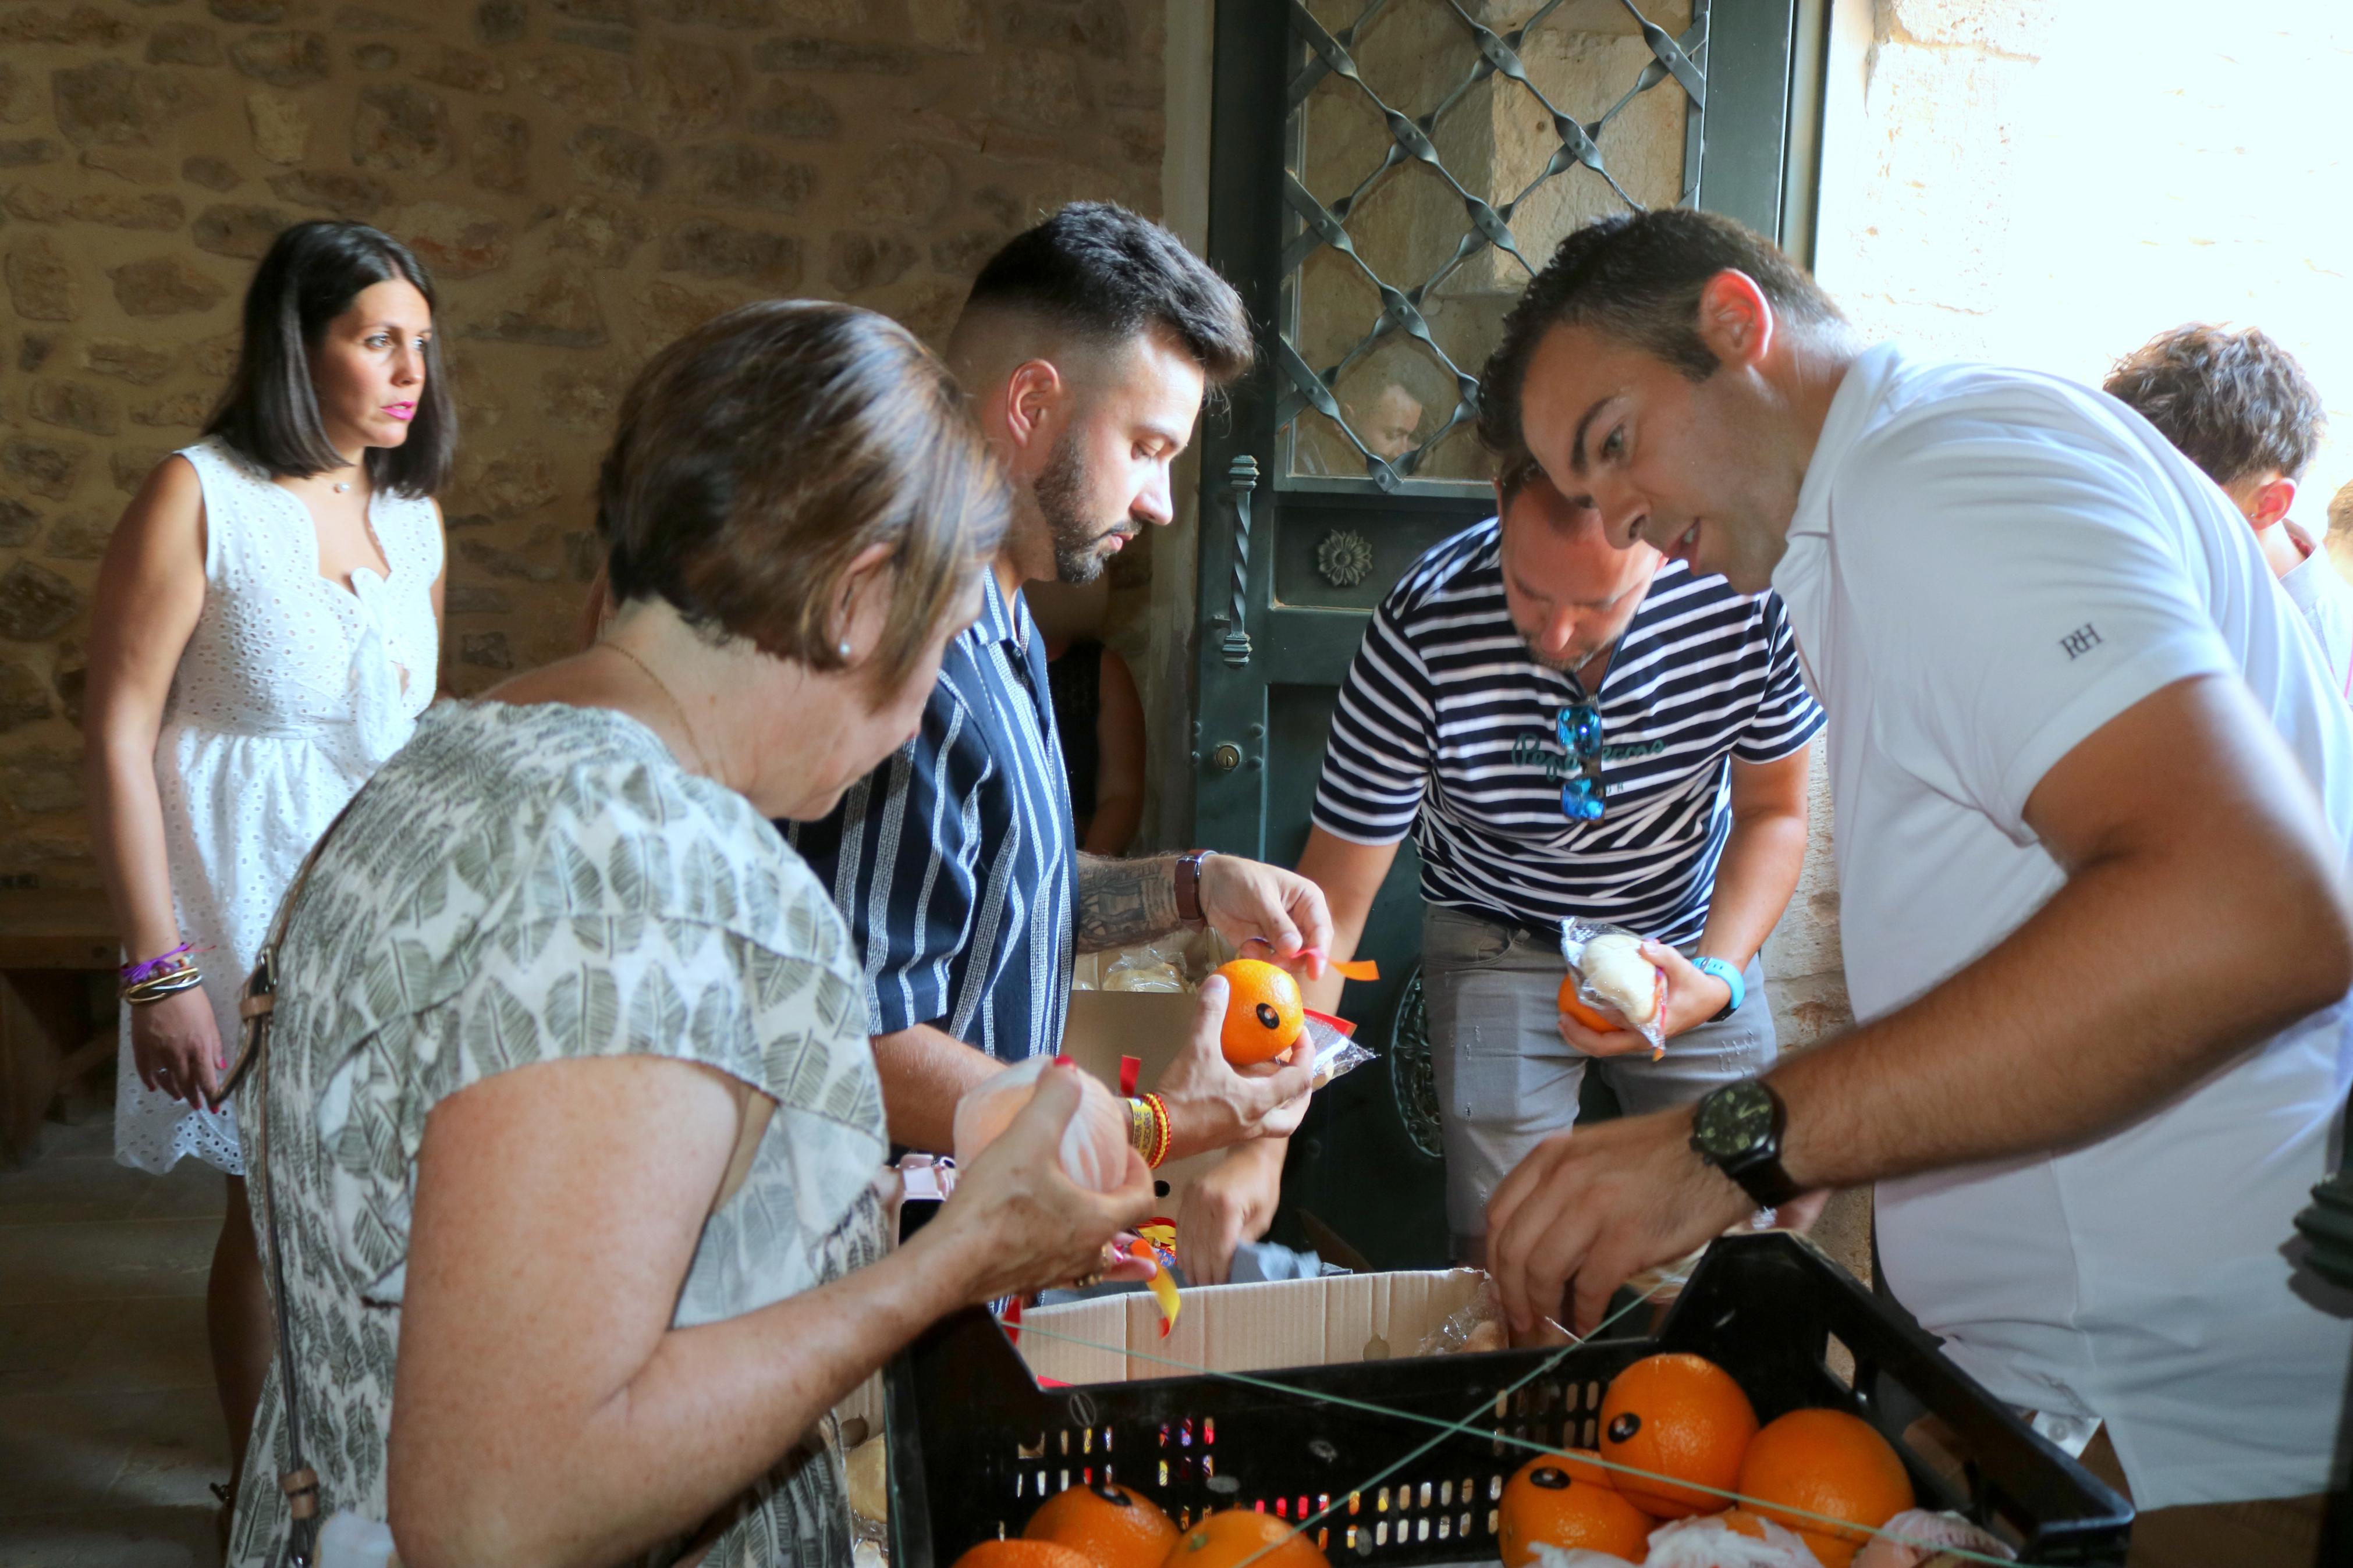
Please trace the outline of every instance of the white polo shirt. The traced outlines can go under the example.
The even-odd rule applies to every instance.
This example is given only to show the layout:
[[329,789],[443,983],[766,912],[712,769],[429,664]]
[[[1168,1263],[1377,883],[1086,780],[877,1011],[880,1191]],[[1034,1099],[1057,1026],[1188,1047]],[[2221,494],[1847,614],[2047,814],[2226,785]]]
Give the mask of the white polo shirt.
[[[2036,373],[1919,359],[1883,344],[1855,362],[1833,399],[1775,579],[1829,726],[1845,963],[1855,1014],[1866,1022],[1899,1008],[1975,960],[2029,918],[2064,881],[2021,816],[2045,772],[2104,723],[2164,686],[2200,674],[2240,671],[2320,795],[2340,844],[2353,844],[2353,721],[2242,519],[2150,426],[2107,395]],[[1879,1249],[1890,1285],[1958,1363],[2006,1401],[2105,1421],[2142,1508],[2322,1491],[2353,1346],[2353,1298],[2299,1270],[2293,1219],[2329,1166],[2353,1067],[2353,1007],[2343,1002],[2298,1024],[2107,1139],[2060,1155],[2002,1161],[1879,1184]],[[2199,830],[2200,803],[2183,801],[2180,830]]]

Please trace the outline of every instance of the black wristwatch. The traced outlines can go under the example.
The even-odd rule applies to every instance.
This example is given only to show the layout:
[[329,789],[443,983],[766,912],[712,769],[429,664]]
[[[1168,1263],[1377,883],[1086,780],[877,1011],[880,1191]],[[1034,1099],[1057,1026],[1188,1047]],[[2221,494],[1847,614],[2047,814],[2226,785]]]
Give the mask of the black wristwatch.
[[1762,1207],[1776,1208],[1796,1197],[1800,1190],[1779,1163],[1788,1110],[1775,1089],[1759,1079],[1745,1079],[1715,1089],[1696,1102],[1690,1146],[1709,1163],[1735,1181]]
[[1196,848],[1178,857],[1173,873],[1173,879],[1176,910],[1180,921],[1187,924],[1199,924],[1206,919],[1200,900],[1200,879],[1202,864],[1215,852]]

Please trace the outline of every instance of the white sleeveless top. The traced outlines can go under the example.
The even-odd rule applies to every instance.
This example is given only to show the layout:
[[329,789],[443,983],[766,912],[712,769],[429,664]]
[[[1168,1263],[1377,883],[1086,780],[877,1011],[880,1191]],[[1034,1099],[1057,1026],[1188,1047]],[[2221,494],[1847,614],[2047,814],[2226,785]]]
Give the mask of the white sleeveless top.
[[[174,674],[154,760],[180,935],[195,945],[226,1053],[234,1058],[239,993],[281,896],[311,845],[370,774],[404,744],[436,689],[439,636],[429,593],[443,566],[442,533],[431,500],[375,494],[367,516],[391,575],[359,567],[348,589],[321,575],[316,525],[301,500],[216,437],[181,451],[200,478],[205,505],[206,603]],[[115,1134],[119,1162],[159,1173],[190,1152],[232,1174],[243,1173],[232,1114],[199,1112],[142,1086],[132,1065],[128,1009],[123,1010]]]

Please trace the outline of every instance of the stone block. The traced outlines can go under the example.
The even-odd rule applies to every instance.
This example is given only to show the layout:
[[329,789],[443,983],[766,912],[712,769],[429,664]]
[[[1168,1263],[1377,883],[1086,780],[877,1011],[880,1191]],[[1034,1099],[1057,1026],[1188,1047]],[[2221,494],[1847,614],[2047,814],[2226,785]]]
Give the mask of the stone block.
[[576,197],[558,216],[550,241],[553,249],[583,253],[590,265],[607,268],[623,267],[651,233],[649,223],[630,205],[594,195]]
[[747,122],[754,132],[786,139],[822,140],[836,137],[840,128],[840,118],[831,103],[813,90],[779,79],[768,81],[748,109]]
[[299,87],[327,79],[332,67],[325,37],[318,33],[301,30],[269,30],[248,34],[229,46],[230,62],[242,73],[270,85],[282,88]]
[[0,663],[0,734],[50,717],[55,711],[47,686],[35,671],[19,663]]
[[[556,582],[559,574],[554,566],[528,560],[519,553],[498,547],[482,539],[466,538],[458,542],[458,551],[462,559],[492,577],[543,584]],[[5,586],[5,578],[0,578],[0,586]]]
[[459,90],[481,93],[503,93],[508,83],[504,68],[488,57],[443,45],[438,54],[416,73],[420,80]]
[[596,189],[641,197],[651,194],[660,184],[664,168],[663,155],[656,142],[641,134],[611,125],[586,125],[576,130],[565,144],[576,177],[584,184]]
[[158,316],[198,312],[210,310],[227,297],[227,289],[177,254],[164,254],[109,269],[117,302],[126,313],[136,316]]
[[535,450],[520,450],[482,462],[470,476],[459,492],[463,503],[488,512],[495,520],[512,520],[536,510],[555,500],[560,492],[546,456]]
[[595,348],[608,341],[606,323],[593,287],[576,269],[551,267],[492,308],[485,317],[464,328],[464,336],[565,348]]
[[951,277],[968,280],[976,275],[980,268],[1009,237],[1000,230],[976,229],[964,231],[933,243],[930,253],[934,269]]
[[270,189],[282,199],[301,206],[322,210],[337,217],[370,219],[389,201],[389,188],[373,177],[332,170],[299,170],[269,179]]
[[785,19],[776,0],[648,0],[646,14],[654,21],[684,26],[708,26],[733,29],[762,29],[774,27]]
[[921,258],[914,247],[897,236],[836,231],[828,247],[828,282],[836,289],[848,295],[894,282]]
[[467,666],[500,670],[510,670],[516,667],[506,633],[499,631],[470,632],[460,634],[459,663]]
[[550,37],[553,42],[575,45],[617,55],[627,55],[635,50],[638,36],[632,28],[572,23],[559,25],[551,29]]
[[790,236],[742,228],[713,220],[695,219],[680,224],[664,237],[659,262],[665,270],[687,272],[707,277],[742,278],[779,291],[794,289],[801,279],[798,243]]
[[456,146],[446,107],[439,97],[406,85],[386,84],[368,87],[360,92],[352,123],[350,142],[352,162],[358,167],[423,175],[438,174],[448,169],[454,161]]
[[184,160],[181,168],[182,176],[190,182],[216,191],[225,192],[241,183],[241,177],[233,166],[225,160],[209,154],[194,154]]
[[131,37],[132,30],[129,24],[87,5],[76,5],[69,10],[30,7],[0,14],[0,44],[62,46],[78,48],[105,48],[120,46]]
[[9,482],[0,486],[0,493],[16,492],[54,500],[67,500],[78,482],[90,448],[85,444],[73,441],[54,442],[16,437],[0,442],[0,475]]
[[1065,128],[1076,123],[1088,111],[1088,101],[1076,60],[1065,53],[1039,50],[1011,52],[998,60],[995,70],[992,110],[999,120],[1027,127]]
[[254,205],[214,205],[198,215],[192,234],[197,247],[217,254],[255,260],[265,255],[280,232],[295,221],[280,208]]
[[870,223],[903,223],[927,228],[943,217],[953,193],[952,173],[941,154],[916,143],[900,142],[888,148],[864,169],[858,180],[860,221]]
[[149,64],[176,64],[206,67],[221,64],[223,56],[216,31],[209,27],[187,23],[160,23],[149,36],[144,57]]
[[552,0],[552,8],[558,13],[582,21],[622,26],[634,26],[637,22],[635,0]]
[[854,42],[820,37],[795,37],[765,40],[754,51],[754,65],[762,71],[807,71],[857,74],[913,75],[921,60],[917,50],[902,45]]
[[148,476],[167,458],[173,455],[173,449],[163,447],[117,447],[111,451],[108,458],[110,477],[116,489],[126,495],[135,494],[143,485]]
[[697,205],[795,213],[816,186],[818,173],[813,165],[784,159],[765,148],[749,142],[731,142],[684,148],[678,155],[678,191],[684,199]]
[[445,610],[451,615],[504,615],[512,613],[513,605],[511,596],[498,589],[480,585],[450,584],[445,587]]
[[16,548],[29,542],[38,530],[41,515],[21,501],[0,496],[0,548]]
[[664,346],[740,302],[735,299],[659,279],[638,296],[636,320],[643,346],[649,350]]
[[336,31],[342,33],[389,32],[405,34],[417,32],[419,25],[411,16],[355,5],[344,5],[336,12],[332,25]]
[[385,226],[412,249],[438,279],[459,279],[476,276],[505,265],[510,251],[510,231],[504,222],[490,215],[438,202],[425,202],[394,215]]
[[1130,51],[1132,38],[1126,10],[1115,0],[1092,0],[1077,6],[1016,0],[998,11],[998,34],[1003,42],[1019,49],[1080,48],[1103,61],[1124,59]]
[[58,143],[44,137],[0,140],[0,168],[33,166],[55,162],[63,155],[63,149]]
[[354,46],[350,53],[354,68],[366,73],[385,73],[395,69],[399,66],[400,51],[395,46],[378,41],[371,41]]
[[77,754],[52,752],[18,752],[0,762],[0,799],[19,814],[35,815],[80,810],[83,801],[80,762]]
[[216,390],[205,388],[189,388],[132,406],[130,417],[134,424],[153,427],[194,432],[203,425],[216,400]]
[[248,120],[255,149],[268,162],[288,166],[300,165],[307,156],[311,131],[311,120],[300,100],[257,90],[247,98]]
[[132,184],[145,185],[163,185],[172,184],[174,177],[172,168],[164,157],[133,148],[102,145],[84,150],[79,161],[84,168],[107,173]]
[[637,96],[634,71],[628,60],[563,49],[532,61],[522,68],[522,76],[544,99],[569,112],[585,115],[610,115]]
[[83,607],[83,595],[72,584],[54,571],[32,562],[20,560],[0,574],[0,637],[21,641],[44,641],[66,628]]
[[230,374],[237,365],[241,351],[241,333],[232,331],[191,344],[191,363],[199,374],[219,380]]
[[530,183],[529,156],[532,132],[529,122],[518,116],[503,112],[486,110],[478,115],[470,150],[470,168],[473,183],[482,189],[504,193],[520,192]]
[[76,275],[52,240],[43,235],[19,237],[8,248],[4,270],[14,309],[19,317],[28,321],[71,321],[80,315],[80,295]]
[[95,562],[104,556],[116,520],[113,516],[83,512],[59,519],[52,527],[44,543],[44,554],[50,559]]
[[208,0],[207,9],[218,19],[235,24],[262,26],[276,26],[286,19],[290,8],[284,0]]
[[910,19],[915,40],[926,47],[962,54],[977,54],[984,47],[980,16],[975,0],[910,0]]
[[172,372],[177,362],[177,353],[170,347],[117,339],[97,339],[83,344],[80,356],[82,366],[90,372],[142,385],[152,385]]
[[540,381],[542,394],[541,405],[552,421],[573,429],[592,432],[601,437],[609,433],[621,394],[623,377],[617,372],[597,372],[559,367],[543,372]]
[[133,195],[84,189],[69,195],[59,187],[19,184],[9,191],[3,204],[12,216],[37,223],[82,222],[123,228],[170,232],[182,226],[185,220],[185,211],[177,197],[157,192]]
[[486,44],[496,45],[514,42],[525,35],[528,11],[522,0],[484,0],[474,11],[474,26],[477,36]]
[[51,73],[52,96],[58,130],[78,147],[103,144],[153,145],[157,133],[174,120],[205,106],[206,96],[184,77],[164,70],[138,70],[116,59],[103,58],[84,66],[61,68]]
[[26,407],[33,419],[55,426],[99,436],[113,436],[121,429],[121,410],[113,396],[101,387],[84,382],[42,379],[31,384]]
[[734,104],[734,58],[726,47],[667,38],[657,45],[650,55],[648,90],[655,128],[664,140],[711,134],[725,124]]

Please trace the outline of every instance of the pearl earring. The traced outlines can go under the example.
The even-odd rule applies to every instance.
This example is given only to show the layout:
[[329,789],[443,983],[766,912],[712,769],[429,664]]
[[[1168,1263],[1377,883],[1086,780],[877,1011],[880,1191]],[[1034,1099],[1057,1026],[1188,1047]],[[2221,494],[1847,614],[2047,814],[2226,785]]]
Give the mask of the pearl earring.
[[849,640],[844,639],[838,646],[838,656],[846,662],[851,658],[853,652],[853,647]]

